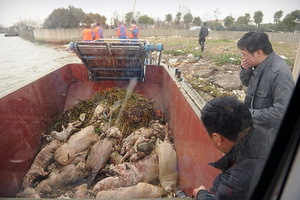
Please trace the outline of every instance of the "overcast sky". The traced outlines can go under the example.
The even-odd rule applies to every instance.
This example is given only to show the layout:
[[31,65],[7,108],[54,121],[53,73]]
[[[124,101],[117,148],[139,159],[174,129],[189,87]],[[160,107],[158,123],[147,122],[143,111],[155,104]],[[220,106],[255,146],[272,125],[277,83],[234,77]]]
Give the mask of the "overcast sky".
[[54,9],[61,8],[67,8],[70,4],[77,8],[82,8],[84,12],[89,13],[89,12],[103,14],[107,19],[108,24],[114,12],[118,13],[120,17],[125,16],[125,14],[134,10],[135,12],[139,11],[143,15],[147,15],[151,17],[155,20],[159,19],[164,20],[166,14],[172,14],[174,19],[177,12],[179,11],[183,13],[190,11],[194,18],[198,16],[204,21],[216,19],[223,19],[227,16],[230,15],[235,18],[242,16],[246,13],[249,13],[252,18],[255,11],[261,10],[264,14],[263,19],[263,23],[273,23],[273,16],[276,11],[283,10],[283,17],[287,14],[295,10],[300,10],[300,0],[253,0],[249,1],[241,0],[135,0],[55,0],[0,0],[0,25],[6,27],[11,26],[15,23],[23,19],[38,21],[42,23],[52,12]]

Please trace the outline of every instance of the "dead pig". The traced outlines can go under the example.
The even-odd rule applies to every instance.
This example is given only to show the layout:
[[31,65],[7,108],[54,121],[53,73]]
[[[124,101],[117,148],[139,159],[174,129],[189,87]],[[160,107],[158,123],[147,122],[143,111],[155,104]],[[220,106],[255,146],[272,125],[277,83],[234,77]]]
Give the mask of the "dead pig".
[[93,181],[93,180],[100,169],[102,169],[106,164],[111,154],[112,149],[116,142],[116,141],[122,137],[121,133],[117,127],[110,127],[106,132],[106,137],[102,140],[103,139],[98,139],[98,140],[92,147],[89,155],[88,156],[86,163],[87,169],[91,171],[90,180],[88,181]]
[[21,192],[16,195],[18,198],[41,198],[39,194],[38,193],[34,188],[28,187]]
[[123,140],[122,144],[122,148],[120,154],[124,155],[121,161],[121,163],[125,162],[127,160],[132,161],[136,161],[141,158],[142,158],[151,153],[154,148],[154,144],[153,146],[152,144],[154,140],[149,138],[154,137],[153,135],[154,131],[152,128],[147,128],[143,127],[139,129],[130,134],[128,137]]
[[136,162],[132,163],[124,163],[116,165],[110,165],[110,169],[114,172],[119,174],[113,177],[108,177],[100,181],[95,185],[93,189],[93,193],[96,194],[100,191],[113,189],[115,188],[131,186],[135,185],[140,182],[149,182],[157,178],[158,178],[158,171],[159,173],[158,164],[158,158],[156,154],[155,152]]
[[53,157],[54,152],[59,148],[60,144],[61,143],[57,140],[55,140],[45,146],[37,155],[34,160],[29,170],[26,174],[23,180],[22,184],[23,188],[32,187],[34,182],[39,178],[44,176],[48,175],[48,166],[54,161]]
[[48,178],[40,182],[35,189],[36,189],[37,192],[42,193],[47,193],[59,188],[63,187],[69,184],[75,183],[85,178],[89,175],[89,171],[86,168],[85,163],[79,162],[81,163],[76,164],[72,164],[65,166],[63,166],[59,169],[55,169],[50,173]]
[[63,165],[67,165],[71,163],[72,163],[75,158],[76,155],[81,152],[86,150],[90,145],[98,139],[98,135],[94,133],[94,126],[90,125],[91,126],[88,126],[71,136],[67,143],[63,144],[61,147],[56,150],[54,154],[54,158],[59,164]]
[[83,184],[81,185],[77,187],[76,187],[74,196],[73,197],[73,198],[80,199],[86,199],[90,198],[90,194],[89,193],[87,184]]
[[106,110],[108,105],[107,104],[107,103],[100,102],[95,109],[92,117],[90,121],[90,123],[92,123],[96,121],[100,118],[101,118],[102,113]]
[[164,141],[163,142],[159,142],[156,148],[155,147],[155,152],[157,153],[159,161],[159,179],[161,184],[165,191],[169,192],[173,192],[177,190],[177,179],[178,175],[177,170],[177,156],[176,152],[173,147],[168,138],[168,129],[166,124],[166,137]]
[[60,132],[54,131],[52,131],[50,135],[47,135],[43,134],[44,138],[45,136],[48,141],[58,140],[61,141],[65,141],[69,136],[74,129],[82,124],[82,122],[78,121],[76,121],[72,123],[69,123],[67,128],[65,128],[62,124],[62,129],[64,129]]
[[101,191],[96,195],[96,199],[122,199],[126,198],[130,199],[137,198],[158,198],[162,197],[163,191],[162,187],[152,185],[148,183],[138,183],[138,184],[134,186],[117,188],[112,190],[106,191]]

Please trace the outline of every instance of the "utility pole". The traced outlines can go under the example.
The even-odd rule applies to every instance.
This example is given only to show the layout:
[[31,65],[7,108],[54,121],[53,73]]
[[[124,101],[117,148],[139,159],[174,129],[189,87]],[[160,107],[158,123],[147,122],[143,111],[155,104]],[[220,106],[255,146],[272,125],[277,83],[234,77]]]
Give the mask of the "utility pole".
[[131,17],[130,23],[129,26],[131,24],[133,19],[134,13],[136,2],[136,0],[134,0],[134,4]]

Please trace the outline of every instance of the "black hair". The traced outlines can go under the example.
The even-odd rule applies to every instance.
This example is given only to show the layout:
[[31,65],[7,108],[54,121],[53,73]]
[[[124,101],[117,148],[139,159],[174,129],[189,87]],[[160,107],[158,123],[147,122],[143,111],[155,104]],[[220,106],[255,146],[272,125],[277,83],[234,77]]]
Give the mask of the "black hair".
[[213,133],[217,133],[234,142],[237,140],[239,133],[249,127],[253,128],[253,122],[252,117],[250,111],[245,104],[244,104],[235,97],[233,96],[227,96],[225,97],[219,97],[214,99],[210,101],[205,105],[201,111],[201,118],[204,125],[209,135]]
[[205,22],[203,22],[203,25],[206,26],[208,24]]
[[271,54],[273,51],[272,45],[267,34],[262,32],[248,32],[239,40],[237,44],[237,48],[242,50],[246,50],[251,53],[253,54],[255,51],[260,49],[267,55]]

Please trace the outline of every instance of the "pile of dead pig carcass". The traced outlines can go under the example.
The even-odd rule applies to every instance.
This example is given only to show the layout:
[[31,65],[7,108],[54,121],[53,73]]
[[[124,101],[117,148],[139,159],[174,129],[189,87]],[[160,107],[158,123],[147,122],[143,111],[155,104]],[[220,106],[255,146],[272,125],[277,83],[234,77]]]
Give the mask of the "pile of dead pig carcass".
[[124,89],[112,89],[102,92],[87,100],[82,101],[55,119],[53,123],[52,131],[43,134],[45,143],[33,162],[22,183],[22,188],[16,197],[29,198],[97,198],[101,199],[136,198],[158,198],[174,195],[177,187],[177,156],[172,144],[172,139],[168,134],[168,128],[160,112],[156,111],[151,101],[135,93],[128,94]]

